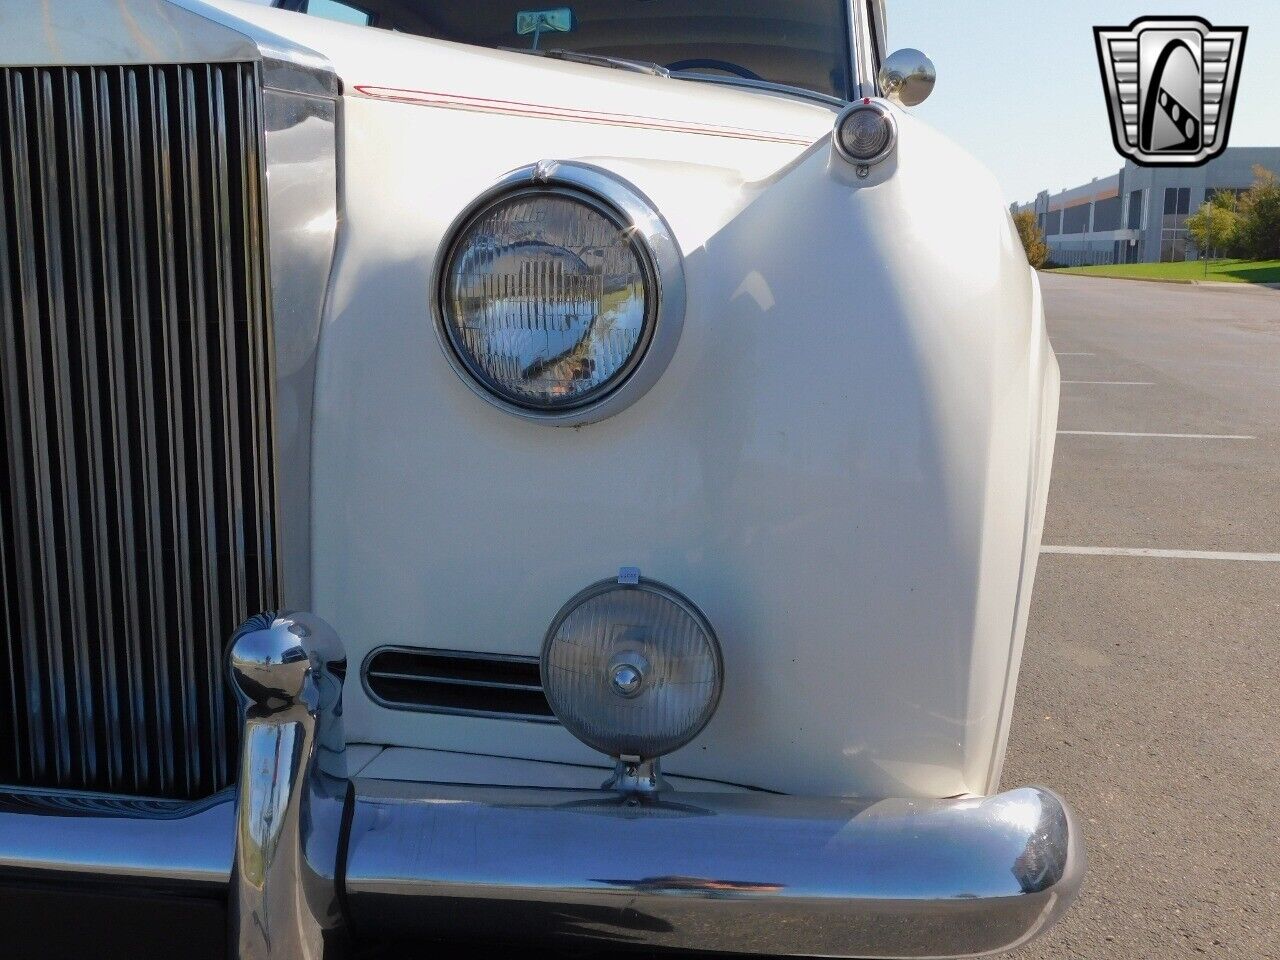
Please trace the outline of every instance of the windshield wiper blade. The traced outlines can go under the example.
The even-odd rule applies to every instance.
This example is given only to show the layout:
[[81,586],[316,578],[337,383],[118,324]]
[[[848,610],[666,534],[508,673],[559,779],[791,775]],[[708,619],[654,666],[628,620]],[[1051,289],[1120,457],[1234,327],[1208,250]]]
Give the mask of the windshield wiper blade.
[[522,53],[557,60],[595,65],[668,78],[697,81],[755,89],[797,96],[835,106],[844,106],[845,100],[807,88],[765,80],[755,80],[734,76],[721,76],[704,73],[694,69],[672,71],[659,63],[568,50],[561,48],[542,48],[536,49],[509,47],[501,47],[506,51]]
[[602,66],[663,77],[670,77],[671,73],[667,68],[657,63],[586,53],[558,48],[526,49],[509,47],[504,49],[551,59]]

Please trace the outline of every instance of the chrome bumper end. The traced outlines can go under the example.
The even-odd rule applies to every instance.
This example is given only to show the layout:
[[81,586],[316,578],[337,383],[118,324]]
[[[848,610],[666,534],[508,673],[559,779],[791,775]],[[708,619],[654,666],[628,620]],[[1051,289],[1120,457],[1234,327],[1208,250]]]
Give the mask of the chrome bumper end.
[[231,669],[247,715],[234,823],[230,797],[178,815],[129,801],[37,800],[0,802],[0,881],[134,883],[226,898],[231,956],[245,960],[334,960],[349,955],[353,940],[464,939],[723,952],[747,955],[909,958],[977,956],[1016,948],[1048,929],[1071,904],[1085,873],[1082,841],[1067,805],[1048,789],[1025,788],[976,799],[866,801],[753,793],[655,793],[490,787],[348,779],[345,772],[341,723],[341,646],[330,629],[313,616],[258,617],[236,636]]

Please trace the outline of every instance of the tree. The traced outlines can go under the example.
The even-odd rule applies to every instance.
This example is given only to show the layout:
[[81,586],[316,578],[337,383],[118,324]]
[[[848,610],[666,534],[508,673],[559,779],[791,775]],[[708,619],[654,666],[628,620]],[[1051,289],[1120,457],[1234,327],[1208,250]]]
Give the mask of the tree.
[[1240,198],[1240,218],[1239,245],[1246,256],[1258,260],[1280,259],[1280,179],[1271,171],[1257,164],[1253,169],[1256,182]]
[[1036,268],[1040,267],[1048,260],[1048,248],[1043,235],[1038,226],[1035,213],[1031,211],[1024,211],[1014,215],[1013,220],[1027,257],[1029,263]]
[[1186,225],[1189,234],[1205,258],[1207,273],[1209,256],[1221,256],[1235,247],[1241,228],[1241,217],[1236,211],[1235,196],[1229,192],[1220,192],[1187,218]]

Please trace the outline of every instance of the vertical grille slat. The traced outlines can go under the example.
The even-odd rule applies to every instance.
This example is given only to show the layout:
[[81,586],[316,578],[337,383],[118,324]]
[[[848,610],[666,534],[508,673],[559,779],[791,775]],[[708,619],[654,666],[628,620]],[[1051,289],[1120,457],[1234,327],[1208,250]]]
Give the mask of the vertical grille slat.
[[5,646],[0,663],[0,782],[183,798],[207,796],[233,780],[237,729],[223,669],[224,643],[242,618],[278,605],[271,353],[267,296],[257,67],[234,64],[0,68],[0,426],[4,431],[0,468],[0,630]]
[[[45,426],[50,424],[47,378],[54,364],[46,361],[47,342],[56,318],[46,326],[33,323],[25,325],[27,412],[26,432],[33,451],[34,523],[37,534],[38,579],[31,584],[42,596],[44,621],[55,630],[55,639],[44,646],[48,653],[48,668],[43,677],[49,700],[47,712],[40,718],[46,728],[52,772],[61,779],[70,777],[67,692],[75,679],[66,677],[63,658],[62,613],[63,606],[58,573],[54,502],[56,480],[53,476],[53,443]],[[29,77],[18,77],[15,125],[23,130],[14,145],[20,150],[16,166],[21,168],[20,180],[28,202],[17,205],[23,230],[41,238],[31,246],[32,257],[22,265],[23,305],[43,313],[57,313],[59,300],[48,295],[53,282],[60,282],[56,264],[49,263],[49,246],[57,242],[47,234],[49,226],[44,131],[40,107],[41,72],[33,70]],[[37,275],[47,280],[43,290],[37,285]],[[38,655],[26,665],[29,670],[39,663]]]
[[[88,516],[84,534],[91,544],[85,554],[93,561],[86,569],[86,578],[92,573],[86,600],[85,647],[77,653],[87,665],[91,663],[86,638],[106,631],[114,621],[115,591],[103,582],[108,570],[106,512],[108,478],[103,469],[101,398],[98,335],[102,326],[92,278],[101,272],[101,252],[91,241],[91,221],[99,214],[88,187],[92,162],[86,143],[95,133],[91,115],[85,110],[85,86],[89,83],[89,98],[92,105],[91,72],[64,71],[64,84],[69,105],[65,117],[67,151],[71,158],[67,199],[71,212],[71,264],[74,270],[77,343],[80,358],[78,388],[82,418],[77,435],[82,475],[89,475],[84,505]],[[97,677],[86,685],[91,703],[95,697],[104,721],[94,726],[98,741],[90,753],[99,755],[109,780],[118,782],[123,772],[122,752],[116,739],[101,736],[106,729],[120,729],[114,645],[101,646]]]
[[136,790],[146,777],[146,728],[140,707],[142,686],[137,670],[140,660],[137,650],[139,630],[136,578],[129,565],[134,551],[132,502],[133,474],[127,453],[129,442],[128,406],[125,400],[125,370],[122,324],[116,181],[120,175],[112,132],[120,112],[113,102],[111,68],[90,71],[93,127],[92,156],[97,160],[91,190],[97,204],[95,243],[100,254],[96,296],[101,306],[100,316],[105,328],[100,338],[102,415],[98,470],[103,484],[104,507],[102,573],[114,587],[114,605],[104,624],[124,640],[111,651],[114,690],[107,725],[122,735],[109,738],[119,769],[119,782],[127,781]]
[[[234,180],[242,187],[241,216],[246,223],[251,237],[244,254],[245,282],[240,289],[255,289],[264,285],[263,257],[249,255],[247,251],[262,248],[261,221],[249,213],[260,208],[259,179],[248,175],[249,171],[259,167],[258,139],[249,134],[258,125],[256,87],[253,77],[241,67],[236,72],[238,95],[239,138],[244,148],[239,152],[241,175]],[[252,384],[246,395],[250,406],[252,419],[258,432],[269,431],[267,400],[269,393],[269,358],[261,343],[255,338],[245,335],[244,340]],[[250,447],[254,495],[249,500],[256,525],[272,533],[275,493],[270,467],[257,447]],[[266,588],[274,562],[274,535],[263,536],[255,559],[259,590]],[[265,324],[264,303],[258,300],[244,303],[252,327]]]
[[[234,252],[227,236],[226,224],[232,221],[230,192],[231,172],[231,141],[226,122],[227,100],[225,77],[219,72],[213,75],[213,93],[210,99],[210,120],[215,169],[211,182],[215,193],[215,216],[219,241],[216,249],[214,273],[219,299],[219,309],[225,313],[234,313],[236,306],[233,290],[234,279],[231,274]],[[225,518],[226,534],[238,552],[243,552],[244,543],[238,539],[244,513],[244,491],[239,480],[241,473],[241,442],[238,433],[228,432],[224,463],[224,484],[230,495],[230,514]],[[226,389],[223,394],[223,420],[228,423],[235,419],[237,399],[242,391],[236,363],[236,331],[233,325],[224,325],[218,340],[220,366],[225,371]],[[245,567],[242,563],[231,571],[231,601],[240,604],[249,593]]]
[[[150,397],[155,404],[156,442],[153,453],[158,479],[159,525],[168,535],[159,549],[158,563],[179,565],[186,532],[181,525],[176,489],[180,482],[181,463],[176,459],[172,405],[164,401],[174,396],[169,357],[174,291],[172,255],[173,227],[169,206],[171,199],[167,115],[167,88],[164,67],[151,71],[148,101],[150,131],[147,194],[147,234],[153,238],[151,249],[156,287],[152,301],[154,350],[151,356],[156,382],[162,388]],[[157,656],[156,686],[169,710],[176,710],[178,720],[185,720],[181,684],[174,685],[173,672],[181,670],[190,623],[181,597],[186,577],[164,578],[160,588],[173,612],[168,624],[176,637],[156,633],[155,642],[167,650],[168,657]],[[185,723],[175,724],[176,741],[168,746],[168,754],[175,759],[174,778],[186,781]]]
[[0,151],[0,176],[6,196],[15,196],[15,204],[0,203],[0,293],[4,295],[0,317],[6,325],[0,332],[0,348],[3,352],[3,380],[5,453],[4,506],[0,521],[6,528],[0,547],[5,556],[6,635],[12,704],[28,704],[32,712],[23,714],[14,707],[11,724],[15,749],[13,763],[18,775],[43,767],[45,760],[45,738],[40,719],[43,713],[43,691],[38,671],[27,667],[40,663],[34,638],[24,636],[20,624],[32,622],[38,600],[34,590],[14,591],[10,584],[36,584],[32,560],[31,506],[22,383],[26,378],[19,353],[25,338],[19,319],[30,304],[32,285],[27,282],[30,254],[18,241],[23,235],[25,195],[25,118],[19,107],[21,92],[17,77],[5,83],[0,121],[0,142],[11,144],[9,151]]
[[[205,639],[201,654],[207,664],[218,664],[222,644],[216,633],[220,621],[218,605],[223,592],[223,579],[217,558],[218,516],[217,464],[220,456],[216,450],[211,382],[220,371],[212,365],[208,317],[217,311],[216,303],[210,305],[210,286],[216,288],[215,277],[209,263],[211,252],[205,249],[203,238],[211,223],[208,216],[209,196],[207,185],[213,169],[201,146],[209,144],[210,130],[202,122],[201,101],[208,102],[211,95],[209,67],[186,70],[184,123],[187,177],[190,193],[186,207],[191,211],[188,265],[192,281],[195,324],[191,344],[196,383],[200,497],[199,506],[202,554],[199,560],[203,572],[201,605]],[[226,720],[218,673],[206,667],[199,694],[202,714],[213,729],[224,729]],[[212,738],[213,764],[226,765],[225,737]]]
[[173,783],[174,749],[165,642],[170,623],[167,611],[159,493],[161,471],[154,410],[149,401],[149,386],[155,383],[152,360],[152,313],[158,274],[152,264],[148,244],[158,245],[160,241],[147,226],[146,204],[149,146],[142,142],[148,130],[150,77],[141,84],[136,71],[124,70],[125,122],[122,130],[126,154],[124,174],[127,193],[127,221],[129,264],[134,306],[126,327],[135,359],[131,389],[131,413],[138,418],[140,444],[135,460],[141,475],[143,530],[138,559],[147,574],[146,623],[141,633],[151,642],[139,661],[148,726],[153,742],[154,777],[162,783]]

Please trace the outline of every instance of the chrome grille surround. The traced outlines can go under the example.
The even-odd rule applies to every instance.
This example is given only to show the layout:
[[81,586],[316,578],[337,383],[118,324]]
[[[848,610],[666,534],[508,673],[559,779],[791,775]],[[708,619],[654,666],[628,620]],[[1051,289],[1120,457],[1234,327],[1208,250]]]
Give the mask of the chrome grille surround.
[[[141,0],[128,6],[92,0],[53,8],[0,38],[0,576],[0,783],[184,799],[207,796],[234,780],[239,725],[225,676],[223,648],[240,620],[263,609],[309,603],[310,420],[315,352],[336,227],[336,79],[325,61],[194,0]],[[280,403],[289,411],[286,427],[275,421]]]

